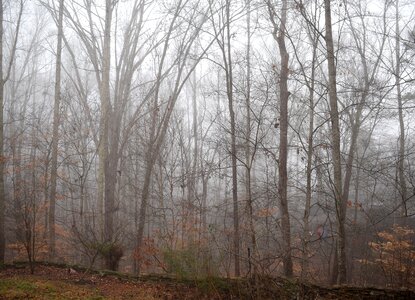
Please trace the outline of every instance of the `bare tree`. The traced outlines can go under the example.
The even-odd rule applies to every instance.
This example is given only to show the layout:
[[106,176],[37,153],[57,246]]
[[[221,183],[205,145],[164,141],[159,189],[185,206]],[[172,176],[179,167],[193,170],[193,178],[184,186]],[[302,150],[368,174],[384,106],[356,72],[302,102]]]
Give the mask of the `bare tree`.
[[[254,262],[258,257],[256,236],[253,213],[254,213],[252,189],[252,170],[254,155],[251,150],[251,125],[252,121],[251,114],[251,88],[252,83],[251,57],[251,52],[252,48],[251,41],[252,34],[251,29],[251,4],[249,0],[246,0],[246,17],[247,15],[246,24],[247,29],[246,64],[246,94],[245,98],[246,114],[245,150],[245,165],[246,171],[245,175],[246,179],[245,185],[246,201],[246,208],[248,217],[250,240],[253,258]],[[251,257],[248,257],[249,268],[247,272],[251,273]],[[254,265],[253,275],[257,273],[256,262]]]
[[55,246],[55,216],[56,194],[57,181],[58,161],[58,150],[59,136],[60,114],[61,90],[61,62],[62,52],[63,22],[64,0],[60,0],[59,3],[58,31],[57,42],[56,61],[55,72],[55,88],[54,103],[53,122],[52,145],[51,172],[50,180],[51,180],[49,203],[49,259],[53,261],[56,255]]
[[24,0],[19,0],[19,8],[15,32],[12,42],[12,47],[9,56],[9,61],[5,69],[3,65],[4,61],[4,5],[2,0],[0,0],[0,263],[4,262],[5,250],[5,196],[4,173],[6,161],[4,155],[4,111],[3,113],[4,105],[4,88],[7,81],[9,80],[16,53],[17,45],[21,23],[24,5]]
[[334,49],[332,28],[331,9],[331,5],[330,0],[324,0],[325,14],[325,23],[326,27],[325,32],[325,36],[327,52],[328,72],[328,82],[330,110],[332,155],[334,174],[333,184],[335,205],[337,221],[337,229],[336,254],[337,260],[336,262],[338,270],[336,279],[338,284],[343,284],[346,280],[346,237],[345,224],[346,212],[345,210],[346,206],[343,202],[342,183],[341,155],[340,132],[339,118],[336,75],[335,54]]
[[[105,6],[104,29],[104,37],[100,49],[96,46],[100,41],[95,33],[94,16],[93,8],[91,3],[84,7],[87,13],[91,31],[83,27],[79,14],[71,15],[67,12],[68,17],[86,49],[94,69],[95,76],[99,86],[100,104],[100,115],[99,138],[95,141],[97,145],[99,161],[98,166],[98,213],[100,230],[103,230],[103,242],[107,244],[110,250],[113,246],[118,249],[115,225],[115,215],[117,210],[116,195],[120,159],[130,131],[139,114],[141,109],[151,94],[152,88],[141,104],[136,107],[131,119],[123,131],[123,123],[126,117],[127,105],[131,99],[132,83],[134,79],[135,73],[155,45],[150,44],[148,48],[142,47],[139,43],[144,22],[143,17],[146,1],[135,0],[132,7],[131,16],[127,23],[123,37],[124,38],[120,54],[114,62],[116,72],[115,73],[114,91],[112,99],[110,90],[111,80],[111,49],[112,15],[118,1],[107,1]],[[77,71],[75,81],[81,93],[85,98],[85,89]],[[70,48],[69,51],[76,68],[75,56]],[[85,102],[85,107],[89,113],[91,108]],[[107,261],[107,266],[114,264]],[[104,218],[100,218],[103,212]],[[76,10],[77,6],[72,8]]]
[[[311,240],[310,231],[310,216],[313,192],[312,180],[314,169],[314,165],[313,161],[315,156],[315,144],[314,140],[317,129],[315,125],[316,122],[315,117],[318,99],[316,99],[317,73],[317,66],[319,62],[318,55],[318,45],[320,36],[320,32],[311,24],[317,24],[316,20],[320,17],[320,10],[318,6],[313,7],[310,5],[312,12],[312,16],[307,16],[306,8],[302,3],[298,8],[300,12],[307,22],[303,25],[307,30],[306,34],[312,47],[311,65],[309,66],[310,70],[308,72],[297,48],[293,45],[295,57],[300,66],[302,76],[306,85],[308,96],[308,126],[306,147],[304,146],[307,155],[306,162],[306,177],[305,202],[303,220],[302,245],[301,274],[301,278],[306,278],[309,267],[310,244]],[[291,38],[290,41],[294,44]]]
[[[232,53],[233,49],[231,43],[232,39],[231,30],[232,17],[231,10],[231,0],[226,0],[220,8],[218,12],[220,16],[218,24],[215,24],[215,20],[212,19],[213,30],[215,31],[216,41],[219,47],[222,63],[220,66],[223,70],[225,74],[226,86],[226,94],[228,107],[230,127],[230,148],[229,152],[231,157],[232,181],[232,193],[233,215],[233,248],[234,268],[235,276],[240,276],[240,231],[239,218],[238,187],[237,161],[238,161],[236,145],[236,121],[234,91],[233,58]],[[215,9],[211,3],[210,6],[212,16]]]
[[289,124],[288,111],[288,102],[290,94],[288,87],[289,63],[289,55],[287,51],[285,40],[287,20],[288,3],[284,0],[281,7],[280,22],[277,26],[277,15],[273,4],[267,0],[267,5],[271,21],[273,25],[273,38],[277,41],[279,49],[281,66],[280,65],[279,83],[280,117],[279,115],[280,123],[279,148],[278,171],[279,169],[278,180],[279,203],[281,210],[281,222],[283,241],[283,252],[284,275],[289,277],[293,275],[293,264],[291,254],[291,233],[290,218],[288,206],[287,186],[288,182],[287,166],[288,148],[288,128]]
[[235,271],[235,276],[240,276],[240,244],[239,221],[238,189],[237,167],[236,137],[236,132],[235,125],[236,127],[233,93],[233,73],[231,49],[231,43],[230,24],[231,20],[230,15],[231,5],[231,1],[227,0],[225,5],[226,15],[226,42],[227,40],[226,53],[224,47],[222,48],[225,67],[226,79],[226,89],[230,119],[231,148],[232,172],[232,188],[233,210],[234,232],[234,249]]
[[[176,75],[173,82],[173,86],[167,101],[165,110],[160,119],[160,104],[159,99],[161,91],[161,84],[164,76],[168,51],[175,28],[180,28],[179,24],[179,13],[190,3],[180,0],[175,6],[168,30],[164,40],[163,48],[158,68],[154,91],[152,95],[153,99],[151,116],[150,135],[145,155],[145,166],[144,181],[142,189],[141,200],[139,211],[139,219],[137,233],[137,249],[140,251],[143,245],[144,231],[146,219],[146,214],[150,193],[150,187],[154,166],[156,162],[165,138],[168,126],[176,103],[179,97],[184,85],[198,64],[212,44],[214,40],[209,41],[202,51],[193,60],[190,67],[186,68],[189,60],[189,56],[194,43],[199,36],[201,30],[207,19],[207,15],[208,11],[202,11],[202,15],[198,15],[197,9],[191,13],[190,20],[195,19],[196,23],[185,23],[185,32],[190,31],[185,35],[185,39],[180,44],[175,63],[171,66],[167,66],[167,70],[172,70],[174,66],[176,70]],[[137,265],[137,273],[140,273],[140,260]]]
[[401,41],[400,36],[400,24],[399,26],[400,19],[399,0],[396,0],[395,5],[395,71],[395,82],[397,94],[398,113],[400,134],[399,135],[399,143],[398,166],[398,170],[399,190],[401,201],[402,214],[404,217],[408,217],[407,200],[407,190],[406,181],[404,173],[405,171],[404,164],[406,152],[405,147],[405,127],[403,113],[402,97],[401,84],[401,54],[400,45]]

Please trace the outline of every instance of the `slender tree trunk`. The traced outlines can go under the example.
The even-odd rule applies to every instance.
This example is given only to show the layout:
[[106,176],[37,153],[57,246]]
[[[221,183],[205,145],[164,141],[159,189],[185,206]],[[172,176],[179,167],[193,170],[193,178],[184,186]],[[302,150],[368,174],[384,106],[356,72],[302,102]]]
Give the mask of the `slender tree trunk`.
[[325,0],[325,16],[326,34],[325,38],[326,42],[329,79],[329,95],[330,111],[331,127],[332,149],[332,155],[334,174],[334,192],[337,223],[337,262],[333,262],[337,265],[337,284],[343,284],[346,280],[346,250],[345,252],[346,240],[345,223],[346,211],[344,210],[342,188],[342,177],[341,162],[340,133],[339,116],[337,100],[336,73],[335,58],[333,40],[331,14],[331,7],[330,0]]
[[[359,194],[360,172],[360,168],[358,168],[356,172],[355,186],[354,197],[354,206],[355,204],[354,211],[353,223],[356,227],[357,223],[357,215],[359,204]],[[357,156],[357,153],[356,154]]]
[[[137,241],[137,251],[141,251],[142,244],[144,236],[145,223],[146,219],[146,214],[148,203],[150,189],[152,170],[155,163],[150,160],[152,160],[152,156],[147,156],[145,175],[142,193],[141,197],[142,201],[140,206],[138,218],[139,218],[138,224]],[[140,275],[141,267],[141,260],[137,258],[136,272]]]
[[[251,145],[250,147],[251,137],[251,10],[250,0],[246,1],[247,18],[246,22],[247,30],[247,37],[246,60],[247,61],[246,68],[246,96],[245,101],[246,111],[245,156],[245,162],[246,166],[245,175],[245,181],[246,204],[248,216],[248,224],[250,239],[250,248],[253,252],[251,254],[254,262],[253,275],[257,273],[257,268],[255,263],[257,256],[257,246],[254,220],[253,213],[252,182],[252,163],[253,157],[251,157]],[[249,272],[251,272],[251,258],[249,261]]]
[[398,171],[399,186],[399,190],[401,199],[401,206],[402,216],[406,217],[408,214],[406,202],[407,198],[407,189],[405,177],[404,172],[405,148],[405,128],[403,111],[402,104],[402,99],[400,79],[400,72],[401,74],[400,66],[401,56],[400,45],[400,37],[399,14],[399,0],[396,0],[395,7],[396,9],[395,14],[396,14],[395,18],[396,26],[395,25],[396,37],[395,39],[396,43],[395,58],[396,62],[395,77],[395,83],[397,91],[398,112],[399,122],[399,128],[400,132],[399,139]]
[[0,0],[0,264],[4,263],[5,253],[5,201],[4,178],[5,163],[4,150],[4,88],[3,59],[3,14],[4,16],[3,7],[3,2],[4,1]]
[[202,184],[202,188],[201,215],[202,235],[203,239],[206,240],[208,236],[207,233],[207,217],[206,215],[207,205],[208,187],[209,173],[205,173],[205,170],[201,170],[202,174],[201,176]]
[[[198,151],[199,153],[198,144],[198,130],[197,117],[198,113],[197,108],[197,92],[196,73],[194,70],[192,77],[193,77],[192,96],[192,121],[193,143],[193,156],[191,160],[192,165],[188,179],[188,196],[187,194],[188,202],[188,221],[187,219],[188,224],[192,226],[196,226],[196,222],[195,214],[194,210],[197,193],[197,181]],[[194,240],[194,236],[193,232],[188,232],[191,244]]]
[[61,91],[61,62],[62,50],[63,22],[63,10],[64,0],[60,0],[59,3],[58,31],[55,74],[55,86],[54,105],[53,122],[52,145],[51,172],[51,184],[49,200],[49,214],[48,218],[49,224],[48,241],[49,261],[54,261],[56,253],[55,244],[56,240],[55,233],[55,207],[57,183],[57,174],[58,166],[57,162],[59,137],[60,113]]
[[240,244],[239,221],[239,214],[237,184],[237,169],[236,136],[236,131],[235,114],[233,104],[233,85],[232,62],[231,50],[230,17],[230,0],[226,1],[226,28],[227,50],[226,57],[227,55],[227,77],[226,75],[228,106],[230,118],[231,134],[231,150],[232,172],[232,188],[233,210],[234,234],[234,271],[236,277],[240,277]]
[[[279,48],[281,68],[279,76],[280,118],[280,127],[278,169],[278,183],[279,203],[281,214],[282,241],[283,251],[282,257],[283,265],[283,271],[285,276],[290,277],[293,275],[293,265],[291,253],[291,237],[290,218],[288,204],[287,186],[288,184],[287,163],[288,153],[288,99],[290,94],[288,90],[289,60],[289,55],[286,48],[285,40],[288,4],[286,0],[282,1],[281,13],[278,18],[274,5],[270,0],[266,1],[271,22],[273,26],[273,37],[276,41]],[[278,26],[277,20],[281,20]]]
[[[16,237],[18,241],[24,241],[24,227],[22,207],[22,193],[23,191],[22,186],[23,186],[21,165],[22,159],[22,139],[18,136],[22,133],[17,131],[21,128],[23,128],[22,124],[26,114],[26,101],[24,104],[23,111],[20,115],[21,120],[20,124],[19,129],[14,128],[13,123],[10,126],[11,145],[10,146],[12,154],[13,166],[13,199],[13,203],[14,217],[16,224]],[[12,90],[12,99],[16,98],[15,93],[16,89],[14,87]],[[12,102],[11,109],[11,115],[15,114],[14,106]]]
[[289,60],[289,55],[286,48],[285,41],[285,37],[288,5],[287,0],[283,0],[282,3],[280,23],[277,39],[280,53],[281,63],[280,79],[279,83],[280,99],[280,133],[279,156],[279,173],[278,188],[280,200],[282,233],[283,239],[283,251],[284,275],[290,277],[293,275],[293,266],[291,254],[291,238],[290,219],[288,205],[287,187],[288,181],[287,167],[288,147],[288,124],[289,120],[288,113],[288,99],[290,94],[288,90],[288,76],[289,70],[288,66]]
[[[39,118],[38,121],[33,121],[32,125],[31,136],[31,143],[35,147],[31,147],[29,159],[32,165],[30,177],[31,188],[30,192],[30,196],[26,203],[24,210],[25,210],[24,223],[25,221],[25,238],[26,246],[31,273],[33,274],[34,270],[34,264],[36,260],[36,241],[37,237],[35,227],[36,229],[36,205],[38,196],[37,191],[37,178],[36,173],[38,161],[37,158],[37,152],[38,148],[35,146],[38,140],[36,128],[39,128],[40,120]],[[32,115],[36,115],[36,103],[35,98],[32,104]]]
[[[150,190],[151,181],[151,177],[156,158],[155,157],[154,150],[155,138],[156,126],[158,118],[158,95],[156,92],[152,116],[152,121],[150,131],[149,143],[146,154],[144,182],[141,194],[141,203],[139,211],[138,218],[137,247],[138,255],[141,256],[141,250],[144,234],[146,215]],[[136,273],[140,275],[141,267],[141,261],[139,256],[136,265]]]
[[103,218],[101,217],[104,221],[103,236],[105,242],[110,243],[113,241],[113,203],[110,198],[105,197],[106,181],[106,176],[109,166],[108,153],[109,125],[111,112],[110,97],[110,76],[111,54],[111,31],[112,13],[113,9],[111,0],[106,0],[105,12],[105,23],[102,60],[102,73],[100,89],[101,110],[100,123],[99,156],[98,202],[100,210],[98,215],[102,215],[102,208],[104,213]]
[[314,120],[315,106],[314,99],[315,77],[316,52],[317,48],[317,44],[315,42],[313,45],[313,56],[311,68],[311,72],[310,81],[308,85],[309,89],[309,117],[308,140],[307,155],[306,178],[306,193],[305,206],[303,220],[304,225],[303,232],[303,246],[301,276],[302,278],[307,275],[308,267],[308,248],[310,233],[309,235],[310,227],[309,221],[310,214],[312,194],[312,173],[313,169],[312,164],[314,153]]

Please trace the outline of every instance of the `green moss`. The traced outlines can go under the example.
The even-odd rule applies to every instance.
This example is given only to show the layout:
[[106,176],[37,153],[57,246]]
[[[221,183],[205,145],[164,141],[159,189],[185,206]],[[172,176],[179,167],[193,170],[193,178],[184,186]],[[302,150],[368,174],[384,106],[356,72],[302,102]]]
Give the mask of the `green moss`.
[[43,299],[47,300],[58,299],[92,299],[96,300],[101,299],[106,299],[101,296],[96,294],[96,292],[81,288],[68,284],[60,282],[37,280],[29,280],[17,278],[9,278],[7,279],[0,279],[0,299]]
[[15,279],[1,279],[0,282],[0,296],[3,297],[13,299],[23,299],[27,298],[36,291],[37,288],[35,284],[31,282],[25,280]]

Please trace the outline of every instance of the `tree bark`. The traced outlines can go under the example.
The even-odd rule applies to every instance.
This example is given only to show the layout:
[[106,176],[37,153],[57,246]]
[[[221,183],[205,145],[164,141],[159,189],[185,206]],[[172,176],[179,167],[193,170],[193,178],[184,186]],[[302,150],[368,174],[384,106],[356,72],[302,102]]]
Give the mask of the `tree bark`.
[[[283,252],[282,256],[283,266],[283,271],[285,276],[290,277],[293,275],[293,265],[291,253],[291,237],[290,218],[288,204],[287,186],[288,184],[287,163],[288,153],[288,126],[289,122],[288,111],[288,99],[290,94],[288,90],[289,62],[289,55],[286,48],[285,40],[287,17],[288,4],[286,0],[282,0],[281,14],[278,18],[273,4],[268,0],[266,2],[271,22],[273,26],[273,37],[276,41],[279,47],[280,59],[279,89],[280,107],[279,127],[280,131],[279,142],[278,173],[278,185],[279,205],[281,213],[282,243]],[[275,21],[278,19],[280,20],[279,24]]]
[[288,90],[289,59],[289,55],[286,48],[285,39],[288,5],[287,0],[283,0],[282,4],[280,22],[277,38],[277,42],[279,47],[281,65],[279,86],[280,98],[280,129],[279,160],[278,171],[279,169],[278,182],[278,187],[281,212],[281,221],[283,241],[283,251],[284,275],[290,278],[293,274],[293,264],[291,254],[291,237],[290,220],[288,204],[287,186],[288,184],[287,163],[288,151],[288,125],[289,121],[288,112],[288,99],[290,94]]
[[337,277],[337,283],[342,284],[346,282],[346,250],[345,252],[346,241],[345,222],[346,212],[344,208],[347,207],[343,204],[342,185],[341,152],[340,143],[340,133],[339,116],[337,98],[336,74],[335,57],[333,41],[330,0],[325,0],[325,14],[326,36],[325,36],[327,51],[327,56],[329,79],[329,92],[330,114],[331,125],[332,151],[332,155],[334,174],[334,193],[336,213],[337,223],[337,262],[335,262],[338,268]]
[[301,271],[302,277],[306,275],[308,271],[308,248],[310,233],[309,235],[310,227],[310,215],[312,195],[312,180],[314,149],[314,123],[315,103],[314,99],[315,77],[315,68],[317,57],[316,58],[317,45],[317,41],[313,39],[313,53],[311,69],[310,82],[308,82],[309,96],[309,119],[308,138],[307,155],[306,178],[306,197],[304,213],[303,220],[304,225],[303,232],[303,242],[302,265]]
[[[198,155],[199,151],[198,138],[198,122],[197,118],[198,114],[197,105],[197,92],[196,71],[194,71],[192,77],[193,81],[192,92],[192,121],[193,143],[193,155],[191,159],[192,164],[189,176],[188,177],[188,196],[187,194],[188,205],[187,210],[188,218],[187,222],[190,222],[190,226],[196,226],[196,222],[195,213],[194,209],[197,196],[197,180],[198,172],[197,168],[198,164]],[[189,240],[192,244],[195,239],[193,231],[188,233]],[[196,56],[196,50],[195,53]]]
[[3,26],[3,18],[4,14],[3,7],[3,2],[4,1],[0,0],[0,263],[4,263],[5,253],[5,201],[4,178],[5,163],[4,150],[4,89],[3,60],[3,33],[4,35]]
[[[109,143],[109,125],[111,112],[110,95],[110,77],[111,55],[111,27],[113,7],[112,6],[112,0],[106,0],[105,9],[105,23],[102,60],[102,74],[100,88],[101,111],[100,122],[99,156],[99,179],[98,188],[99,202],[104,211],[104,221],[103,236],[106,243],[113,243],[113,210],[114,204],[111,197],[106,196],[104,191],[108,188],[105,184],[107,179],[107,174],[109,167],[108,151]],[[102,210],[97,213],[101,214]]]
[[246,112],[246,121],[245,144],[245,178],[246,208],[248,216],[248,224],[250,240],[250,247],[252,251],[252,256],[254,258],[249,260],[249,273],[251,273],[251,265],[253,260],[254,263],[252,275],[257,274],[257,265],[255,262],[257,259],[257,246],[254,219],[254,211],[252,193],[252,169],[253,159],[251,151],[251,75],[251,9],[250,0],[246,1],[247,18],[246,23],[247,29],[246,66],[246,96],[245,100]]
[[51,183],[49,201],[49,213],[48,217],[49,229],[48,233],[49,261],[54,261],[56,253],[55,244],[56,240],[55,235],[55,206],[56,200],[57,178],[57,174],[58,166],[57,162],[59,137],[60,113],[61,91],[61,64],[62,50],[63,22],[63,10],[64,0],[60,0],[59,3],[58,31],[57,42],[56,63],[55,72],[55,86],[54,105],[53,122],[52,145],[51,172],[51,178],[50,176]]
[[396,41],[395,48],[396,46],[395,55],[396,64],[395,75],[395,83],[397,91],[398,113],[400,134],[399,135],[399,144],[398,165],[398,169],[399,191],[401,199],[401,206],[402,216],[406,217],[408,216],[407,205],[406,203],[407,199],[407,189],[405,176],[404,172],[405,148],[405,128],[403,110],[402,103],[402,99],[400,77],[401,70],[400,65],[401,58],[400,57],[401,53],[400,48],[400,37],[399,14],[399,0],[396,0],[395,7],[395,23],[396,21],[395,29],[396,33],[395,43]]
[[227,62],[226,87],[228,102],[228,106],[230,118],[231,148],[232,176],[232,188],[233,210],[234,234],[234,270],[236,278],[240,276],[240,246],[239,219],[239,215],[237,173],[237,164],[236,141],[236,133],[235,114],[233,104],[233,79],[231,47],[230,20],[230,1],[226,1],[226,26],[227,48]]

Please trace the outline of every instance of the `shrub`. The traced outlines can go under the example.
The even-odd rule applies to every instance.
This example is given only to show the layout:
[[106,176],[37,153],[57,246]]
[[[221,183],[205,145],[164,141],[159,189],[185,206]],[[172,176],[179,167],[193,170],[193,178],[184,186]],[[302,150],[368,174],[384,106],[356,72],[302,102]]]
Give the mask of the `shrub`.
[[379,238],[379,242],[371,242],[369,245],[375,255],[374,264],[379,266],[383,271],[385,277],[389,285],[397,287],[409,287],[415,284],[415,249],[413,241],[414,230],[407,227],[403,227],[396,225],[389,231],[383,231],[377,234]]
[[94,243],[91,247],[95,248],[99,255],[103,258],[105,262],[106,268],[110,269],[108,270],[116,271],[118,268],[119,263],[123,255],[123,250],[120,245],[116,244],[118,243],[112,243],[104,242],[102,243]]
[[212,269],[216,272],[218,268],[214,266],[215,264],[211,256],[205,254],[209,252],[196,246],[189,246],[185,249],[180,249],[176,250],[170,249],[166,249],[162,252],[163,256],[163,260],[166,268],[168,272],[176,275],[181,278],[186,279],[197,279],[209,277],[216,274],[212,274]]

